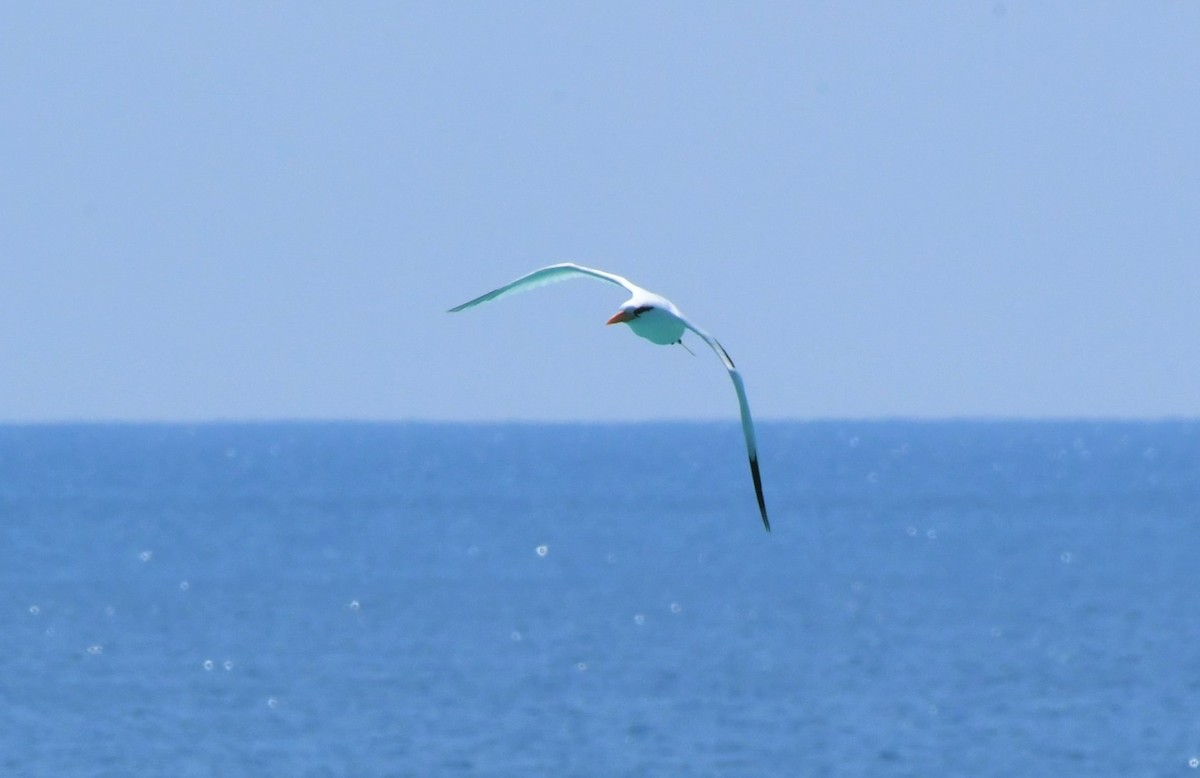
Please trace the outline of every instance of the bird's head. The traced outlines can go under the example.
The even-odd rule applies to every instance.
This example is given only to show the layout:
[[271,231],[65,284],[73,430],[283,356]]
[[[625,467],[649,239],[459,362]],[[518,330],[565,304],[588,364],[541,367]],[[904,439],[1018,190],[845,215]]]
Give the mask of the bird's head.
[[608,325],[631,322],[649,311],[653,310],[654,306],[650,305],[638,305],[633,303],[629,303],[624,306],[605,323]]

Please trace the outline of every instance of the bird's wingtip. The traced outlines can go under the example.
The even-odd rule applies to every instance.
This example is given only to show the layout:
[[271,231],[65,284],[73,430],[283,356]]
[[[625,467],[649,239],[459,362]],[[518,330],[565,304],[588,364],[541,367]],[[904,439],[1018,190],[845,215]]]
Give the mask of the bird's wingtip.
[[757,457],[752,453],[749,458],[749,462],[755,489],[757,501],[764,527],[767,532],[771,530],[765,505],[765,501],[762,489],[761,477]]

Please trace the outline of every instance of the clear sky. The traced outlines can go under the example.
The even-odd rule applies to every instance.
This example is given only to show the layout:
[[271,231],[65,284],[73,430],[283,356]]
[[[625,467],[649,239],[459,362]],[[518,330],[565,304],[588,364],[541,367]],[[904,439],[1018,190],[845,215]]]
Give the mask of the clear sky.
[[619,289],[578,280],[452,316],[446,309],[547,263],[570,260],[614,271],[668,297],[720,339],[740,365],[758,418],[1200,415],[1200,3],[1190,2],[630,3],[3,3],[0,25],[0,421],[335,418],[399,420],[737,418],[732,388],[712,353],[654,346],[604,322],[624,299]]

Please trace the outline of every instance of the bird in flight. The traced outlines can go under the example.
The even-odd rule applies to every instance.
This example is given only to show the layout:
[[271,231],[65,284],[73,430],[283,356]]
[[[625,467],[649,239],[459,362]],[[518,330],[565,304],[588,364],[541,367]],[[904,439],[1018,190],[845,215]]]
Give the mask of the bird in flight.
[[764,527],[771,531],[764,499],[758,461],[754,427],[742,378],[729,355],[716,339],[687,319],[673,303],[661,296],[637,286],[619,275],[570,263],[561,263],[542,268],[523,276],[508,284],[453,308],[449,312],[457,312],[510,295],[572,278],[593,278],[623,287],[631,296],[606,323],[610,324],[626,323],[636,335],[660,345],[682,344],[684,330],[690,330],[707,343],[721,360],[733,383],[739,403],[741,420],[757,501]]

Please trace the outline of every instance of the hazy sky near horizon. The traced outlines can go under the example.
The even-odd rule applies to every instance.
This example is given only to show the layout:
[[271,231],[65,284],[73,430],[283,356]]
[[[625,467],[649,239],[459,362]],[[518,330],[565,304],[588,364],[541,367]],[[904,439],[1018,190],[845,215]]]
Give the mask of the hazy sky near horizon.
[[624,299],[619,289],[579,280],[449,316],[446,309],[545,264],[569,260],[614,271],[668,297],[723,341],[741,368],[759,419],[902,416],[1200,416],[1200,2],[958,2],[928,3],[6,3],[0,11],[0,421],[336,418],[403,420],[737,418],[732,388],[712,353],[654,346],[604,322]]

